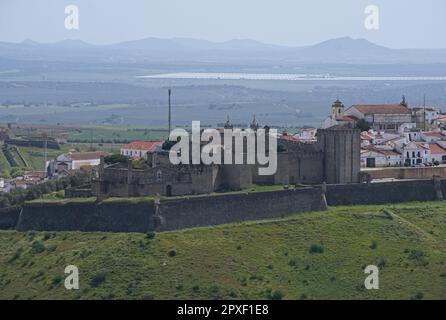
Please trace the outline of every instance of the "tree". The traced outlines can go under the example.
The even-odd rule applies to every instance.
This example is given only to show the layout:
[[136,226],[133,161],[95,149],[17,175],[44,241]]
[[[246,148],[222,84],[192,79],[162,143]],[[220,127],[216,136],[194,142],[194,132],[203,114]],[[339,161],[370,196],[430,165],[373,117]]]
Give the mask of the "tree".
[[15,178],[23,175],[24,172],[23,169],[19,168],[12,168],[10,172],[10,176],[13,178]]
[[10,173],[7,169],[3,169],[0,174],[1,177],[6,179],[10,179],[11,177]]
[[371,128],[370,124],[363,119],[359,120],[356,124],[356,128],[361,130],[361,132],[365,132],[370,130]]
[[104,158],[104,162],[107,164],[114,164],[118,163],[129,164],[127,163],[131,160],[129,158],[123,155],[119,154],[112,154],[114,155],[107,156]]

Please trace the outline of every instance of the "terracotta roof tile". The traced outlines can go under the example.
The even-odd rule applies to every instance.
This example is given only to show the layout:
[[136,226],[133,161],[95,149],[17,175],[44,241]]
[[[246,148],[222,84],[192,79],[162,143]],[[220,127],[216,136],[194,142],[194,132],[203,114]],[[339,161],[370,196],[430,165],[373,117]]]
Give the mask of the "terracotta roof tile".
[[364,114],[411,114],[411,110],[406,107],[400,104],[382,104],[380,105],[354,105],[350,108],[354,108]]
[[446,154],[446,150],[439,145],[437,144],[429,144],[429,147],[431,154]]
[[66,154],[67,156],[73,160],[78,160],[76,161],[83,160],[89,160],[98,159],[102,156],[106,156],[108,154],[107,153],[102,151],[98,151],[96,152],[75,152]]
[[132,142],[121,146],[121,149],[140,150],[149,151],[154,151],[158,146],[162,146],[164,143],[164,141],[134,141]]

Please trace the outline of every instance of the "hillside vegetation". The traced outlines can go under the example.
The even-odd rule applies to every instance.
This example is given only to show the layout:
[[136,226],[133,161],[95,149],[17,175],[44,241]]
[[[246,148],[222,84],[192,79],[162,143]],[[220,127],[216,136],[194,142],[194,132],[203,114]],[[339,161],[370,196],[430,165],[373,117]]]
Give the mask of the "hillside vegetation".
[[[110,233],[36,232],[21,233],[13,231],[0,231],[0,299],[7,299],[224,299],[446,299],[446,202],[432,202],[382,206],[360,206],[332,208],[327,212],[300,214],[281,219],[155,234],[114,234]],[[68,265],[77,265],[80,273],[80,290],[67,291],[64,287],[64,268]],[[380,290],[367,291],[363,285],[366,276],[364,272],[365,267],[372,264],[380,267]]]

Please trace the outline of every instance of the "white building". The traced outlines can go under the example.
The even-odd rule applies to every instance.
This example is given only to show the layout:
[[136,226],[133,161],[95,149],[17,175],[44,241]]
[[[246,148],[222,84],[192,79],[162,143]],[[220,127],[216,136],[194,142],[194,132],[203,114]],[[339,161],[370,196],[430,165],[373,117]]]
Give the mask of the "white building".
[[424,122],[431,124],[439,118],[440,112],[438,109],[431,107],[425,107],[427,108],[421,107],[415,107],[417,108],[412,108],[412,111],[417,123],[426,123]]
[[403,159],[401,154],[393,150],[380,149],[372,148],[367,149],[363,149],[361,152],[361,168],[370,168],[393,167],[398,167],[403,165]]
[[366,121],[374,130],[392,130],[397,131],[402,124],[412,123],[412,112],[407,106],[406,102],[404,100],[399,104],[390,104],[368,105],[354,105],[344,112],[345,116]]
[[155,151],[161,148],[164,143],[164,141],[133,141],[133,142],[123,145],[120,150],[121,155],[124,155],[130,158],[136,159],[145,158],[147,157],[147,153]]
[[444,140],[446,139],[446,136],[440,131],[431,131],[427,132],[421,132],[421,137],[424,142],[431,143],[439,141]]
[[402,153],[403,163],[406,165],[411,166],[415,166],[423,164],[430,163],[431,162],[430,151],[428,144],[416,142],[410,142],[406,144],[403,144],[400,150],[397,150]]
[[429,146],[431,157],[431,162],[433,165],[436,161],[437,162],[440,164],[446,164],[446,149],[439,144],[437,143],[430,143]]
[[341,126],[355,127],[357,120],[357,119],[351,116],[346,116],[345,113],[345,108],[341,101],[338,98],[333,104],[331,108],[331,112],[330,116],[326,119],[324,123],[324,127],[325,129],[340,125]]
[[58,174],[56,175],[65,174],[69,172],[69,171],[82,169],[80,168],[85,167],[99,166],[101,156],[105,156],[108,154],[102,151],[95,152],[71,152],[63,154],[59,156],[54,160],[47,162],[47,172],[51,175]]

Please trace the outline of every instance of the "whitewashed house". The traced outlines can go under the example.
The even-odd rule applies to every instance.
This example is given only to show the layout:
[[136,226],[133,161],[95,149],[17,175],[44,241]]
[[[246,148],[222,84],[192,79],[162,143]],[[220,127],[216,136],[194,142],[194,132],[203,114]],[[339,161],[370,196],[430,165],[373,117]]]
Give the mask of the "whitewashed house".
[[428,144],[416,142],[411,142],[402,145],[398,151],[401,152],[404,164],[408,166],[414,166],[421,165],[426,163],[430,163],[430,150]]
[[431,124],[433,123],[439,118],[440,114],[440,110],[437,109],[433,107],[414,107],[416,108],[412,108],[413,114],[415,118],[417,123],[423,123],[425,122]]
[[164,141],[134,141],[132,142],[121,146],[120,153],[122,153],[120,154],[128,157],[134,159],[146,158],[148,152],[152,152],[157,150],[161,148],[164,143]]
[[421,132],[421,137],[423,141],[429,143],[433,143],[441,140],[445,140],[446,138],[446,136],[440,131],[430,131],[428,132]]
[[371,168],[394,167],[398,167],[403,165],[403,159],[401,154],[393,150],[380,149],[374,148],[366,149],[361,150],[361,168]]
[[446,164],[446,149],[439,144],[437,143],[430,143],[429,146],[431,158],[431,163],[439,162],[437,163],[439,164]]

